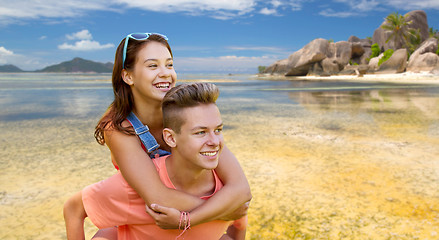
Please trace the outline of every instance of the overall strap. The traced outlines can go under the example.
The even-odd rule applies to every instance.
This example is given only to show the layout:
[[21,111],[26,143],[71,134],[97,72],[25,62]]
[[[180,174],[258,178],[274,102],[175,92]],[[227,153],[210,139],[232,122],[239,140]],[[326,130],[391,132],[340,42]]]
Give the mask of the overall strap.
[[148,127],[141,122],[133,112],[132,112],[128,115],[127,120],[130,122],[134,129],[136,134],[140,139],[147,151],[150,155],[151,158],[157,157],[157,153],[160,156],[169,155],[170,153],[164,150],[160,149],[159,150],[159,145],[155,139],[150,132]]
[[142,123],[132,111],[128,116],[127,119],[132,125],[134,129],[136,134],[141,140],[148,152],[152,152],[153,151],[159,147],[159,145],[155,139],[149,131],[149,130],[148,126],[142,124]]

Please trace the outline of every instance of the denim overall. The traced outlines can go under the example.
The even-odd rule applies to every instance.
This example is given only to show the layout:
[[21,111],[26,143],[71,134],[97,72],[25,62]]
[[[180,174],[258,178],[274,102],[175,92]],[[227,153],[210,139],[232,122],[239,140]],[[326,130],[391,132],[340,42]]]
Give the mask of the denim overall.
[[142,123],[132,111],[128,116],[127,119],[132,125],[134,129],[136,134],[140,139],[146,149],[146,150],[150,155],[151,159],[160,156],[170,155],[171,153],[167,151],[158,148],[160,146],[150,132],[148,126],[142,124]]

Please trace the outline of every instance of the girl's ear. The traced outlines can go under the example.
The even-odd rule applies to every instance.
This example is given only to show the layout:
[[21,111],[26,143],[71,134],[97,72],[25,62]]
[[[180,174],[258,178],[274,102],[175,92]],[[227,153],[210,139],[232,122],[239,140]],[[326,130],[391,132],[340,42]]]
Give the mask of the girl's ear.
[[167,144],[169,146],[172,148],[176,147],[177,143],[176,144],[175,134],[176,134],[172,129],[166,128],[164,129],[163,130],[163,136],[164,140]]
[[121,74],[122,76],[123,81],[129,85],[130,86],[134,84],[133,81],[131,73],[124,69],[123,69]]

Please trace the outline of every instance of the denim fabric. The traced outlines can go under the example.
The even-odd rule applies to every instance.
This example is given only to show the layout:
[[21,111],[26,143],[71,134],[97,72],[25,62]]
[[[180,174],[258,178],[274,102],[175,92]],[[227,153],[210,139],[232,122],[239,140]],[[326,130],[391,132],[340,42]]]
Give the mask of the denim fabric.
[[155,155],[163,156],[171,154],[165,150],[159,149],[159,145],[155,139],[149,131],[149,128],[145,125],[142,124],[142,123],[132,111],[128,116],[127,119],[130,122],[134,129],[136,134],[140,139],[147,150],[148,153],[150,153],[150,157],[153,158],[157,156]]

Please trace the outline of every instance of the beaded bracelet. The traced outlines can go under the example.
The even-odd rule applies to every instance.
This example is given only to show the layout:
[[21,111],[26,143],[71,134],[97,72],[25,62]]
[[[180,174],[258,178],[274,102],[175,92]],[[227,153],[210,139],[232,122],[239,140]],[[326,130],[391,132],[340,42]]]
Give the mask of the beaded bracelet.
[[[183,235],[189,228],[190,230],[190,217],[189,212],[181,212],[180,217],[179,226],[179,230],[184,230],[181,232],[182,233],[175,238],[177,239]],[[183,222],[184,226],[184,228],[182,225]],[[183,229],[181,228],[183,227]]]

